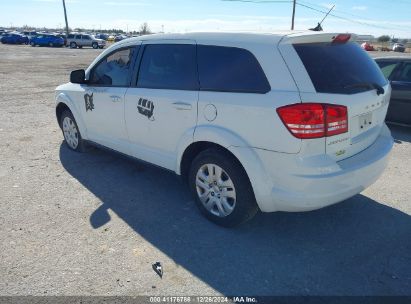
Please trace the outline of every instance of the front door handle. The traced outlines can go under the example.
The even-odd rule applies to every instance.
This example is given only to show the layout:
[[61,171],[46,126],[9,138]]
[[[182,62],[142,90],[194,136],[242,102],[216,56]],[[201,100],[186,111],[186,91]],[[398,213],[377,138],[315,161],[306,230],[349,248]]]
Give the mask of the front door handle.
[[120,102],[121,101],[121,97],[119,96],[113,96],[115,95],[111,96],[110,97],[113,103],[114,102]]
[[192,105],[190,103],[178,102],[174,102],[173,105],[176,109],[181,110],[190,110],[192,109]]

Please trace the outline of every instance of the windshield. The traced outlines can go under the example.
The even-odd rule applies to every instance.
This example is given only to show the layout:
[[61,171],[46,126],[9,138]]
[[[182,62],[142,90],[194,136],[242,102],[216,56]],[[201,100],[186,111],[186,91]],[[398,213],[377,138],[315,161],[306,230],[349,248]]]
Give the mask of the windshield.
[[[358,44],[353,41],[348,43],[322,43],[300,44],[295,44],[294,47],[303,63],[317,92],[321,93],[352,94],[372,90],[377,86],[385,86],[387,81],[378,66]],[[359,85],[357,84],[371,84],[369,85]]]

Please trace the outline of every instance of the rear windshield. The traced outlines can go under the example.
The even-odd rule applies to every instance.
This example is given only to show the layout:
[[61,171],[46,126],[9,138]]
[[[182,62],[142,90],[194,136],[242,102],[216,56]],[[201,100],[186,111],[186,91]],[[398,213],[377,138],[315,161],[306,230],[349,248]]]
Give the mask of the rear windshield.
[[[344,43],[345,44],[327,43],[295,44],[294,46],[306,69],[317,92],[322,93],[351,94],[367,91],[373,89],[371,85],[385,86],[387,81],[378,66],[358,44],[354,42]],[[370,86],[365,85],[370,83]]]

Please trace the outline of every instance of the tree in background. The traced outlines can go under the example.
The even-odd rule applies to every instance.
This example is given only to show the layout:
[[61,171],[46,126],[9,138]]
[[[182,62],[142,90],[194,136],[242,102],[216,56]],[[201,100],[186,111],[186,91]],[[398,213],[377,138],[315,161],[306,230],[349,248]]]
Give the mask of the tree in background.
[[386,35],[381,35],[383,36],[378,37],[378,42],[385,43],[390,41],[390,36]]
[[378,37],[377,41],[381,43],[382,45],[381,50],[386,51],[388,51],[389,50],[387,46],[386,47],[386,43],[390,41],[391,40],[390,36],[386,35],[381,35],[383,36]]
[[152,34],[151,33],[151,31],[147,23],[148,22],[145,22],[140,26],[139,31],[140,35]]

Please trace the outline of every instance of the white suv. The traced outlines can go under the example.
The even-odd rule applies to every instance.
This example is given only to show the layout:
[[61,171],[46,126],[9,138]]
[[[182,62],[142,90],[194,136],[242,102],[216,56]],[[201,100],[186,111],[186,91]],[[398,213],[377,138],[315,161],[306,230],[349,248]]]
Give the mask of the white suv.
[[83,151],[86,143],[97,144],[173,171],[186,180],[202,213],[213,222],[225,226],[236,225],[254,216],[257,211],[307,211],[331,205],[356,195],[375,181],[384,170],[394,141],[384,121],[392,89],[375,63],[348,34],[335,34],[312,32],[294,32],[286,34],[217,33],[166,34],[146,36],[129,39],[114,45],[97,57],[87,70],[72,71],[71,82],[56,88],[56,115],[69,149]]

